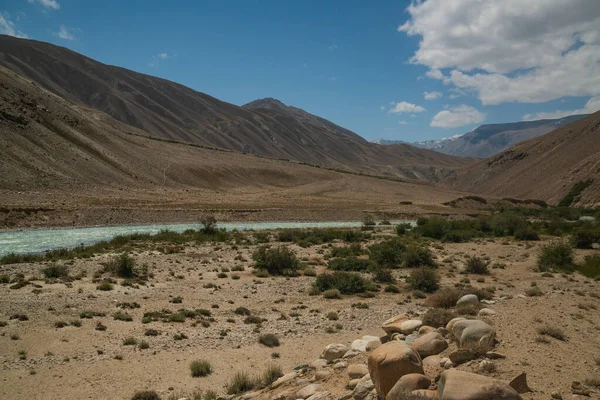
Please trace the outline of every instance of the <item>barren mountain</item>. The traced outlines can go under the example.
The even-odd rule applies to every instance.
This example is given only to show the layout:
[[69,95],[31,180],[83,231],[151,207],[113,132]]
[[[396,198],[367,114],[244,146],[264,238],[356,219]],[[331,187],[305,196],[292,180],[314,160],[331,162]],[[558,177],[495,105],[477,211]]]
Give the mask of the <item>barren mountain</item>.
[[143,130],[153,136],[167,139],[285,159],[290,159],[320,166],[427,181],[434,181],[446,176],[454,169],[470,164],[473,160],[452,157],[406,145],[384,147],[368,143],[358,135],[319,117],[272,100],[263,100],[239,107],[170,81],[142,74],[122,68],[106,65],[67,49],[46,43],[0,35],[0,64],[65,99],[97,109],[124,123]]
[[481,161],[471,166],[456,172],[445,182],[451,187],[462,190],[504,197],[540,199],[556,204],[580,182],[588,182],[575,199],[577,205],[594,206],[600,204],[600,111],[571,123],[543,136],[519,144],[499,154]]
[[[558,119],[551,119],[498,124],[489,124],[480,126],[471,132],[437,140],[431,140],[407,143],[417,147],[455,156],[485,158],[497,154],[521,142],[541,136],[569,123],[585,117],[587,115],[575,115]],[[388,145],[407,142],[379,139],[375,139],[373,143]]]
[[[414,212],[415,207],[436,207],[463,194],[425,183],[396,181],[337,172],[285,160],[277,160],[243,153],[205,148],[194,145],[148,137],[146,132],[119,122],[102,112],[86,106],[74,104],[51,93],[4,67],[0,67],[0,199],[0,226],[80,225],[195,220],[207,209],[237,219],[353,218],[360,219],[365,211]],[[412,202],[411,206],[401,206],[399,201]]]

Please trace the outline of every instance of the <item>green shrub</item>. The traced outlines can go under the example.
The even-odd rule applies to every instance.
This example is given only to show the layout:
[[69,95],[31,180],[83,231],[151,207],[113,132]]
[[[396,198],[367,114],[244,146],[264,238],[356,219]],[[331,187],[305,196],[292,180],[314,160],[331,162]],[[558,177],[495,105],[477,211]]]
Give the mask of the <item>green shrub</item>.
[[389,293],[400,293],[400,289],[395,285],[393,285],[389,284],[391,285],[386,285],[384,289],[384,292]]
[[467,264],[465,269],[467,273],[476,274],[490,274],[489,267],[490,262],[484,260],[478,257],[472,257],[467,260]]
[[407,279],[407,283],[411,289],[418,290],[428,293],[432,293],[436,291],[439,287],[439,278],[436,272],[432,268],[428,267],[421,267],[412,271],[410,275]]
[[262,319],[260,317],[249,315],[244,319],[244,323],[247,324],[260,324],[262,323]]
[[408,231],[413,228],[412,227],[411,224],[407,223],[401,223],[397,225],[395,229],[397,235],[400,236],[404,235]]
[[433,255],[429,249],[425,247],[421,247],[414,245],[408,246],[403,254],[403,266],[407,268],[414,268],[424,266],[436,267],[436,264],[433,258]]
[[372,273],[373,280],[380,283],[394,283],[395,279],[393,275],[392,270],[388,268],[376,268]]
[[114,286],[113,285],[110,281],[104,280],[106,281],[103,281],[99,284],[97,285],[96,289],[102,291],[108,291],[113,290]]
[[58,265],[54,264],[42,269],[42,272],[45,277],[45,278],[52,279],[65,278],[69,276],[69,269],[67,266],[63,265]]
[[573,257],[573,251],[570,245],[565,242],[559,242],[557,243],[551,243],[543,246],[540,251],[537,262],[538,269],[542,272],[545,272],[551,270],[573,271],[575,267]]
[[138,340],[132,337],[129,337],[123,340],[123,345],[128,346],[133,346],[138,344]]
[[447,309],[455,307],[458,300],[463,296],[467,294],[475,294],[480,300],[485,299],[490,300],[493,294],[486,290],[472,287],[472,285],[460,288],[455,288],[445,287],[440,289],[434,294],[430,296],[427,300],[428,305],[437,308],[445,308]]
[[212,373],[212,367],[210,363],[208,361],[204,360],[195,360],[190,363],[190,369],[192,378],[193,377],[203,377],[207,376]]
[[435,328],[444,327],[448,324],[449,321],[456,317],[456,314],[450,310],[438,308],[429,308],[422,317],[422,321],[424,325],[430,326]]
[[135,275],[135,260],[126,253],[123,253],[117,258],[105,264],[104,272],[107,272],[119,277],[124,278],[133,278]]
[[540,240],[539,236],[537,232],[531,229],[527,228],[517,230],[514,234],[514,236],[516,240],[529,241],[536,241]]
[[237,372],[232,379],[226,386],[227,394],[232,395],[237,395],[251,390],[255,387],[255,383],[246,372]]
[[212,215],[205,215],[200,218],[200,222],[202,225],[201,232],[211,235],[217,233],[217,222],[216,218]]
[[594,243],[600,243],[600,226],[583,226],[572,233],[571,240],[572,245],[577,248],[582,249],[591,249]]
[[600,278],[600,254],[593,254],[591,255],[587,255],[584,260],[581,264],[577,266],[577,270],[583,275],[590,278],[596,279]]
[[160,396],[158,395],[156,391],[138,391],[132,396],[131,400],[161,400]]
[[373,265],[373,261],[366,259],[359,259],[355,257],[348,257],[344,258],[335,258],[329,261],[328,266],[329,269],[339,271],[348,271],[363,272],[369,270]]
[[593,179],[587,179],[589,180],[576,182],[571,190],[561,199],[557,206],[558,207],[572,207],[573,203],[577,201],[582,192],[593,183]]
[[254,253],[252,257],[256,264],[256,268],[265,270],[272,275],[287,275],[295,272],[299,269],[300,265],[299,261],[294,253],[286,247],[282,246],[274,248],[269,248],[261,245]]
[[324,273],[317,276],[314,285],[315,290],[322,292],[333,289],[339,290],[341,294],[349,294],[362,293],[367,291],[369,287],[368,283],[360,274],[351,272],[340,271],[336,271],[333,273]]
[[277,336],[273,334],[264,334],[259,336],[259,343],[263,345],[271,348],[280,346],[280,342]]
[[362,249],[361,245],[357,243],[354,243],[349,246],[337,246],[332,248],[329,255],[333,258],[337,257],[341,258],[354,257],[364,254],[364,250]]
[[294,242],[304,247],[312,245],[327,243],[337,240],[341,240],[345,242],[351,243],[359,242],[364,240],[364,234],[357,230],[329,229],[287,229],[279,232],[278,239],[281,242]]
[[341,293],[338,289],[329,289],[331,290],[327,290],[322,293],[324,298],[327,299],[340,299],[342,298]]
[[117,320],[129,322],[133,321],[133,319],[130,315],[126,313],[121,311],[118,311],[113,314],[114,321],[115,320]]
[[239,306],[241,307],[237,307],[234,311],[235,314],[240,315],[244,315],[246,316],[251,315],[251,311],[249,309]]
[[397,239],[392,239],[370,246],[369,250],[370,259],[378,265],[382,267],[392,268],[397,267],[402,263],[403,257],[406,247]]

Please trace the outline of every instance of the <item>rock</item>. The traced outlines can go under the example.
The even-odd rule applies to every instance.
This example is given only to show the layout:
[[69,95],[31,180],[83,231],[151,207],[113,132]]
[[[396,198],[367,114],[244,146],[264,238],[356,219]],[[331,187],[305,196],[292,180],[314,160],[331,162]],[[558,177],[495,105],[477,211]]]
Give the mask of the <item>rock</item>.
[[417,333],[414,333],[407,336],[404,341],[409,346],[413,344],[415,340],[419,338],[421,336]]
[[438,392],[440,400],[522,400],[521,396],[510,386],[505,382],[488,377],[454,369],[443,371],[438,384]]
[[354,350],[348,350],[344,355],[342,358],[345,359],[347,359],[355,357],[360,354],[361,354],[361,352]]
[[320,359],[313,361],[310,365],[311,368],[315,369],[319,369],[323,368],[327,366],[327,360],[323,359]]
[[419,335],[424,335],[431,332],[436,332],[436,328],[434,328],[430,326],[424,325],[425,326],[421,326],[418,331]]
[[243,395],[242,398],[244,400],[249,400],[257,396],[260,393],[257,391],[252,391],[254,392],[249,392]]
[[[441,358],[439,366],[443,368],[447,361],[450,361],[448,357],[443,357],[445,358]],[[430,358],[432,357],[427,357]]]
[[449,369],[453,367],[454,365],[454,364],[449,358],[444,365],[444,369]]
[[520,394],[526,393],[532,391],[529,387],[527,383],[527,376],[525,372],[523,372],[511,380],[509,384],[516,391]]
[[351,380],[350,380],[347,386],[347,388],[352,389],[354,389],[357,385],[359,383],[360,379],[353,379]]
[[281,377],[271,384],[271,389],[274,389],[294,379],[298,376],[298,372],[297,371],[293,371]]
[[348,366],[348,370],[347,371],[350,378],[351,379],[361,378],[368,374],[369,372],[367,365],[363,364],[352,364]]
[[374,385],[368,374],[360,380],[354,389],[352,395],[355,400],[362,400],[366,399],[369,394],[371,393],[374,388]]
[[476,358],[477,354],[476,352],[470,349],[457,349],[449,354],[449,358],[452,363],[456,364],[460,364],[471,360],[475,358]]
[[496,359],[505,359],[506,357],[505,355],[497,352],[488,352],[484,355],[488,358],[493,360]]
[[325,348],[320,357],[321,358],[326,360],[330,362],[334,360],[342,358],[349,349],[345,345],[341,344],[330,344]]
[[411,392],[415,390],[424,389],[428,389],[431,383],[430,379],[424,375],[420,374],[408,374],[401,377],[396,383],[386,396],[386,400],[399,400],[403,399],[406,394]]
[[406,337],[407,336],[401,333],[395,333],[391,335],[391,340],[405,340]]
[[526,299],[527,297],[527,296],[520,294],[515,297],[522,299]]
[[321,370],[321,371],[316,372],[315,377],[315,381],[321,381],[326,379],[330,377],[333,374],[329,371],[325,370]]
[[590,396],[590,392],[582,383],[577,381],[573,381],[571,386],[571,390],[573,394],[580,395],[588,397]]
[[551,393],[551,398],[557,400],[562,400],[563,398],[562,394],[559,392],[555,391]]
[[368,342],[364,340],[360,339],[357,339],[352,342],[351,347],[352,350],[362,352],[366,352],[367,350],[367,346]]
[[365,352],[372,351],[381,344],[381,339],[375,336],[363,336],[363,338],[353,341],[351,345],[351,349],[356,351]]
[[307,399],[316,393],[318,389],[319,389],[321,385],[319,384],[310,384],[301,389],[296,392],[296,398],[299,399]]
[[368,342],[376,340],[381,342],[381,338],[377,336],[371,335],[366,335],[361,338],[361,339]]
[[382,343],[380,339],[376,339],[372,340],[369,340],[367,343],[367,351],[370,352],[374,350],[381,345],[382,345]]
[[312,381],[306,378],[301,378],[296,381],[296,386],[304,386],[310,383]]
[[309,397],[307,400],[324,400],[330,397],[330,392],[324,391],[326,392],[318,392]]
[[394,333],[402,333],[400,326],[403,322],[409,319],[405,314],[400,314],[387,320],[381,326],[388,336],[390,336]]
[[411,347],[400,341],[392,341],[380,346],[371,353],[368,359],[368,366],[371,378],[377,390],[378,395],[383,398],[386,396],[389,391],[402,376],[412,373],[424,374],[421,357]]
[[491,305],[496,303],[496,301],[492,300],[483,299],[479,302],[489,305]]
[[420,400],[428,399],[433,400],[439,400],[438,394],[437,390],[425,390],[419,389],[421,390],[415,390],[411,392],[411,395],[415,396],[419,396],[417,398]]
[[437,332],[429,332],[420,337],[413,342],[411,346],[422,358],[438,354],[445,350],[449,346],[444,337]]
[[463,296],[457,301],[456,306],[466,305],[471,304],[478,304],[479,300],[477,296],[473,294],[468,294]]
[[412,333],[417,330],[423,325],[421,320],[409,320],[402,322],[400,325],[400,333],[407,334],[407,335]]
[[296,390],[294,389],[288,389],[271,397],[271,399],[269,400],[285,400],[290,398],[295,399],[296,394]]
[[348,367],[348,363],[344,361],[341,361],[335,364],[334,364],[333,368],[337,370],[339,370],[344,369]]
[[477,320],[468,320],[459,318],[455,318],[448,323],[447,328],[452,336],[458,343],[459,348],[468,348],[483,354],[489,351],[493,346],[496,334],[495,329],[483,321]]
[[479,317],[486,316],[495,316],[497,312],[489,308],[483,308],[479,310],[478,315]]

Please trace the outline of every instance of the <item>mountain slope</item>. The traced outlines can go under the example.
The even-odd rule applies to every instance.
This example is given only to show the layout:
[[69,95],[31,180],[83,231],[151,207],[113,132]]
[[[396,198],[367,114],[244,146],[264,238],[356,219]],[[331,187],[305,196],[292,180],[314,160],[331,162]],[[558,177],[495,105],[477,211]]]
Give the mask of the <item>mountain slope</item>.
[[[499,153],[521,142],[544,135],[562,126],[585,117],[587,115],[574,115],[565,118],[497,124],[491,124],[483,125],[468,133],[438,140],[431,140],[408,143],[414,146],[456,156],[485,158]],[[389,145],[400,142],[382,139],[377,139],[374,143]]]
[[240,107],[219,100],[176,83],[117,67],[105,65],[72,51],[46,43],[0,35],[0,64],[35,82],[44,88],[70,101],[84,104],[106,113],[117,120],[143,130],[156,137],[245,152],[276,158],[291,159],[326,167],[426,181],[435,181],[448,175],[452,170],[470,164],[473,160],[456,158],[408,146],[386,148],[368,143],[357,135],[330,122],[295,108],[282,105],[273,106],[273,101],[253,103]]
[[572,188],[576,183],[590,179],[594,182],[582,192],[578,205],[593,206],[600,204],[600,111],[571,123],[543,136],[519,144],[499,154],[481,161],[455,173],[444,183],[453,188],[478,193],[507,197],[540,199],[556,205]]

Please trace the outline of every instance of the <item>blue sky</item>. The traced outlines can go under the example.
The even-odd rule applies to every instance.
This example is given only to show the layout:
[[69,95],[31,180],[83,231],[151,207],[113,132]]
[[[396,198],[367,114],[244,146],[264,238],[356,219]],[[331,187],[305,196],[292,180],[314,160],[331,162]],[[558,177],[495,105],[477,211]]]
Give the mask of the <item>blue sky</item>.
[[[600,107],[600,8],[596,0],[530,0],[539,4],[536,8],[520,0],[488,0],[488,8],[479,10],[477,0],[429,0],[411,5],[409,1],[368,1],[341,0],[291,2],[285,1],[172,1],[4,0],[0,6],[0,33],[23,36],[64,46],[102,62],[169,79],[239,106],[256,98],[273,97],[321,116],[352,130],[370,140],[380,137],[410,141],[434,139],[467,132],[483,123],[496,123],[567,115],[573,112],[594,111]],[[554,31],[557,25],[565,32],[558,39]],[[529,27],[520,31],[519,24]]]

